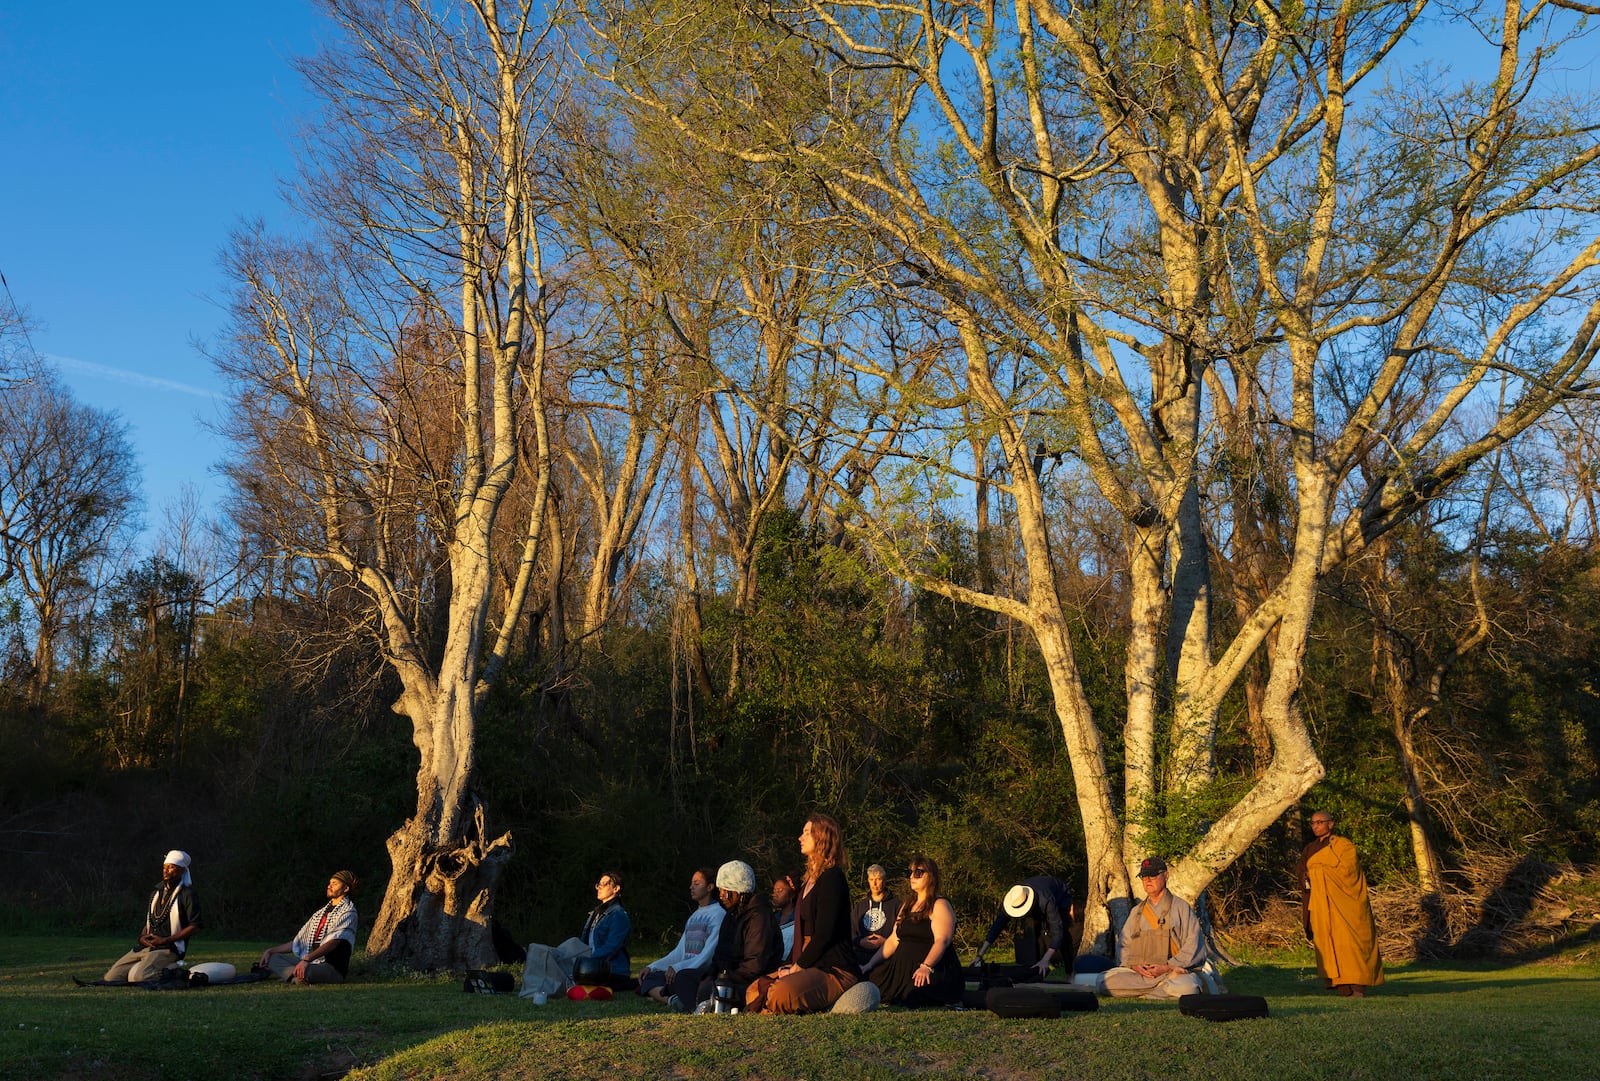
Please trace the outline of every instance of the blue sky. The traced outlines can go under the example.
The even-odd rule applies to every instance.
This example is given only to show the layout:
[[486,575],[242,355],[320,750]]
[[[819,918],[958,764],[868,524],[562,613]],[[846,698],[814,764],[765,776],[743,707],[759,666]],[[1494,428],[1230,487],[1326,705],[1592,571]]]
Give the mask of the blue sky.
[[[165,0],[144,4],[98,0],[0,0],[0,265],[14,297],[41,325],[31,339],[83,402],[123,414],[142,462],[149,521],[155,524],[186,482],[197,485],[207,505],[215,505],[224,487],[210,471],[226,450],[202,422],[219,416],[222,387],[194,342],[215,338],[224,320],[213,299],[224,291],[216,259],[232,227],[250,217],[286,224],[277,185],[292,170],[291,135],[309,107],[289,60],[312,51],[321,27],[311,0]],[[1408,60],[1461,65],[1493,58],[1466,28],[1434,21],[1420,34]],[[1558,76],[1584,91],[1591,90],[1596,68],[1591,61]]]
[[284,219],[277,184],[293,170],[290,135],[308,108],[289,60],[314,49],[319,21],[309,0],[233,3],[163,0],[150,4],[0,0],[0,268],[16,301],[41,325],[32,335],[33,347],[56,367],[80,401],[123,414],[143,464],[148,520],[154,525],[185,482],[196,484],[209,505],[221,497],[222,482],[209,471],[225,450],[201,422],[219,415],[222,387],[194,342],[215,337],[224,319],[213,299],[223,292],[217,257],[231,229],[244,218]]

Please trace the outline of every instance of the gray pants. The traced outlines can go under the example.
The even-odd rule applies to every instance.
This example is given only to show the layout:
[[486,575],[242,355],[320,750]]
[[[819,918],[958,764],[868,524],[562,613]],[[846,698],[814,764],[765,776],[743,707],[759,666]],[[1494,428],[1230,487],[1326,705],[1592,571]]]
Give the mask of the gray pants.
[[1117,967],[1103,973],[1105,989],[1113,997],[1137,997],[1149,999],[1175,999],[1183,995],[1202,993],[1201,979],[1195,974],[1186,972],[1174,973],[1154,979],[1142,976],[1130,968]]
[[[307,965],[303,982],[307,984],[335,984],[344,982],[345,978],[336,967],[324,961],[316,961]],[[293,970],[301,962],[293,953],[271,954],[268,960],[269,969],[273,975],[287,982],[293,980]]]
[[166,948],[152,950],[139,947],[123,955],[108,969],[103,978],[107,982],[142,982],[146,980],[159,978],[164,969],[177,963],[180,958],[176,951]]

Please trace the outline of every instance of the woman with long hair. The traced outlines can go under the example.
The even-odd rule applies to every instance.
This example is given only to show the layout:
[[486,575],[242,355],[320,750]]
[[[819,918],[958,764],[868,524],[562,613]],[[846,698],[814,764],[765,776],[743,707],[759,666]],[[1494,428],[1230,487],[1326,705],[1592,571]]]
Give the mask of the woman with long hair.
[[882,1002],[910,1007],[953,1004],[960,1001],[965,984],[953,944],[955,918],[952,906],[940,895],[941,877],[935,860],[918,854],[909,861],[907,872],[913,896],[900,906],[891,935],[865,967],[871,980],[878,986]]
[[807,819],[799,838],[799,848],[807,863],[796,907],[795,934],[790,961],[751,987],[751,1005],[764,999],[763,1013],[806,1013],[827,1009],[860,978],[851,943],[849,890],[843,867],[845,859],[841,830],[836,820],[826,814],[814,813]]

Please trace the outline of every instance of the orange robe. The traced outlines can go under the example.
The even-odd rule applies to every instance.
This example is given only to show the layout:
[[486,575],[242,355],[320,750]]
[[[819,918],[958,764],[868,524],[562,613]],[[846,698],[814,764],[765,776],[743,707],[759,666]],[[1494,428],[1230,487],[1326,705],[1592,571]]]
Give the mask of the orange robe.
[[1325,843],[1313,842],[1303,857],[1308,922],[1316,953],[1318,973],[1332,986],[1347,984],[1371,986],[1383,983],[1383,967],[1365,878],[1353,843],[1342,837],[1330,836]]

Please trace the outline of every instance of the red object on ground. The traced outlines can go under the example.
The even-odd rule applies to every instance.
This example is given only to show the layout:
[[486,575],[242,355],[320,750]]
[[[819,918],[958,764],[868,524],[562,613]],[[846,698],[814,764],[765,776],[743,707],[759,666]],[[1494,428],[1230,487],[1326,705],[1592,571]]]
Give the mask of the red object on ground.
[[613,993],[610,987],[601,985],[588,988],[588,999],[591,1001],[607,1001],[613,999]]
[[586,999],[590,996],[588,992],[583,986],[573,986],[566,991],[566,996],[569,1000],[576,1001],[581,1001]]

